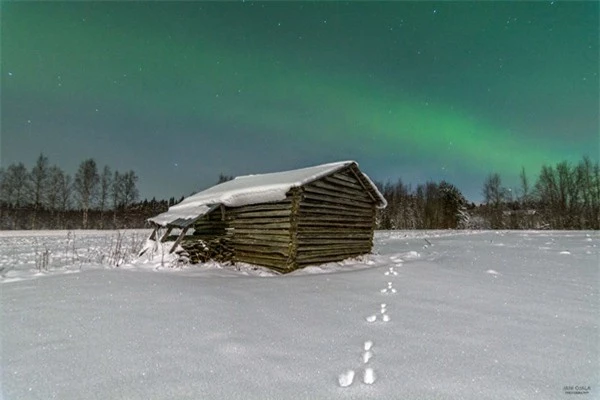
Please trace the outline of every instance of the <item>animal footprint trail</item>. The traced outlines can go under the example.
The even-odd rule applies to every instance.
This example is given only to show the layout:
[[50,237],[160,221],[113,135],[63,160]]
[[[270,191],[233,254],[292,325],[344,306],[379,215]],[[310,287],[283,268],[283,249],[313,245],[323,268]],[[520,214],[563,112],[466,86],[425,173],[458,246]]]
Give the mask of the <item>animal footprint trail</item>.
[[363,383],[370,385],[374,383],[376,379],[376,377],[373,369],[371,368],[366,368],[364,372],[363,381]]
[[[370,385],[374,383],[376,378],[373,368],[368,366],[370,362],[374,355],[372,350],[373,348],[373,341],[368,340],[363,343],[362,362],[365,367],[363,373],[362,382],[365,384]],[[345,388],[351,386],[353,383],[356,375],[356,371],[352,369],[349,369],[342,373],[338,375],[338,380],[339,386]]]
[[[366,385],[371,385],[375,383],[376,379],[376,375],[374,370],[369,364],[374,356],[372,349],[373,347],[373,341],[369,340],[363,343],[362,362],[364,366],[362,379],[362,383]],[[371,314],[364,319],[369,323],[374,323],[378,320],[378,316],[384,323],[388,323],[391,319],[388,313],[387,303],[380,303],[380,308],[378,313]],[[338,380],[340,387],[348,387],[352,385],[356,374],[355,370],[350,369],[339,375]],[[384,273],[385,276],[392,277],[397,276],[399,272],[395,271],[395,266],[402,266],[402,260],[393,257],[392,259],[396,265],[389,267]],[[387,281],[387,287],[380,290],[380,293],[385,294],[396,294],[397,290],[393,286],[393,282]]]
[[373,314],[374,315],[371,315],[367,317],[366,316],[366,321],[372,323],[376,321],[377,319],[377,315]]
[[368,363],[373,356],[373,352],[369,351],[365,351],[362,356],[363,363],[366,364]]
[[[363,379],[363,383],[370,385],[374,383],[376,378],[373,368],[367,366],[364,370]],[[363,348],[364,348],[363,359],[364,364],[368,364],[373,355],[372,351],[373,343],[371,340],[365,342]]]
[[[390,317],[387,313],[387,304],[385,303],[381,303],[381,307],[379,312],[379,316],[383,322],[388,322],[390,321]],[[370,315],[365,318],[367,322],[371,323],[376,322],[378,318],[378,314],[374,314]]]
[[381,293],[384,294],[394,294],[398,291],[392,286],[392,282],[387,282],[388,286],[387,287],[380,290]]
[[355,374],[354,370],[349,370],[339,375],[338,380],[340,386],[342,387],[346,387],[350,386],[353,382]]

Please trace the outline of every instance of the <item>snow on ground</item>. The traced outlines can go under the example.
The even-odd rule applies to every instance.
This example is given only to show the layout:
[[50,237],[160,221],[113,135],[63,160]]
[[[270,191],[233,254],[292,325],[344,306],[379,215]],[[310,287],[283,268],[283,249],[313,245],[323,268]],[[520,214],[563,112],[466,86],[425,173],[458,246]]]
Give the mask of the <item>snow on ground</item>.
[[[75,241],[79,258],[68,256],[66,233],[0,233],[1,303],[1,395],[6,399],[326,399],[570,399],[563,387],[592,387],[581,398],[599,398],[599,284],[599,232],[377,232],[375,254],[356,260],[311,267],[282,277],[247,264],[238,268],[214,264],[173,268],[160,257],[129,262],[124,252],[120,268],[107,266],[107,252],[114,248],[115,232],[76,232]],[[36,269],[42,249],[51,250],[48,272]]]

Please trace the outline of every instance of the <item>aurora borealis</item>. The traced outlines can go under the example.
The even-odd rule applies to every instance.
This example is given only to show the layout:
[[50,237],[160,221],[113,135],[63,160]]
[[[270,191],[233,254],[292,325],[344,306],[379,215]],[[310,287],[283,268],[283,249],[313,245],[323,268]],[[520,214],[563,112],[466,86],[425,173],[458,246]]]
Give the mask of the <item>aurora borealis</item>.
[[175,198],[214,184],[219,173],[234,175],[275,171],[346,159],[356,159],[366,173],[376,180],[399,179],[414,183],[445,179],[459,187],[468,198],[477,202],[485,175],[498,171],[508,185],[515,185],[522,165],[533,176],[543,164],[599,156],[598,2],[369,2],[157,2],[3,3],[1,10],[1,165],[22,161],[30,166],[41,151],[66,170],[73,171],[81,160],[90,157],[121,170],[133,169],[139,174],[141,197]]

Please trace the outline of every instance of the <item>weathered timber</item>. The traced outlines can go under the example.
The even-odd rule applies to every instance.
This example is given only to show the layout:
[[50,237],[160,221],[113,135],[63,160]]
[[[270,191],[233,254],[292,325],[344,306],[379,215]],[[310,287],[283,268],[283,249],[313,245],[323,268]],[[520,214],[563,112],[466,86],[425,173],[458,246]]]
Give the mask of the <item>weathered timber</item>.
[[355,201],[351,199],[336,197],[329,196],[316,193],[308,192],[303,193],[303,199],[314,200],[327,203],[336,204],[342,204],[360,208],[364,208],[369,209],[373,208],[373,204],[371,204],[361,201]]
[[299,219],[300,219],[299,213],[302,196],[302,189],[296,188],[291,191],[290,195],[292,199],[292,210],[290,222],[291,222],[290,230],[289,235],[291,245],[289,249],[289,262],[287,263],[287,267],[292,270],[297,268],[296,257],[298,250],[297,236],[298,230]]
[[358,184],[358,182],[355,177],[352,177],[345,174],[343,173],[337,172],[329,176],[350,183]]
[[233,243],[243,245],[248,245],[258,247],[262,247],[285,248],[287,249],[290,245],[289,238],[287,241],[279,240],[281,241],[266,240],[262,240],[250,239],[246,237],[240,237],[234,236],[229,240]]
[[327,183],[325,182],[317,181],[307,186],[308,187],[314,187],[323,190],[327,192],[339,193],[340,196],[344,195],[349,196],[353,198],[359,199],[363,199],[368,202],[373,202],[369,195],[368,195],[366,191],[359,191],[355,189],[348,189],[342,186]]
[[282,210],[291,210],[291,199],[286,199],[276,203],[267,203],[255,205],[247,205],[239,207],[231,208],[231,207],[226,209],[227,214],[240,214],[248,212],[259,211]]
[[188,240],[189,236],[181,241],[181,246],[184,250],[180,253],[180,257],[186,255],[191,263],[205,262],[212,259],[221,262],[227,262],[232,260],[233,256],[233,251],[228,241],[222,238],[205,241],[192,241]]
[[348,236],[354,234],[369,234],[371,233],[370,229],[360,228],[338,227],[326,227],[304,226],[299,226],[298,231],[298,235],[311,235],[332,234],[336,234],[339,236]]
[[250,211],[237,213],[235,212],[230,212],[227,219],[230,220],[238,219],[242,218],[246,219],[246,218],[254,220],[258,218],[273,217],[289,217],[291,213],[291,210],[282,209],[284,210],[259,211]]
[[350,249],[339,249],[329,250],[315,251],[317,250],[309,251],[299,251],[297,255],[298,261],[305,261],[309,259],[318,257],[322,259],[327,257],[331,257],[344,256],[354,254],[365,254],[370,252],[370,248],[366,246],[365,247]]
[[364,189],[364,190],[369,196],[374,203],[376,202],[375,196],[371,193],[372,189],[367,188],[367,184],[365,181],[364,177],[359,176],[359,174],[356,170],[356,167],[352,166],[349,169],[352,174],[359,182]]
[[166,231],[162,236],[160,240],[160,242],[166,242],[170,234],[173,229],[172,227],[168,227]]
[[299,211],[302,216],[313,216],[318,217],[322,216],[321,214],[337,216],[349,216],[356,217],[371,218],[373,214],[372,210],[364,209],[346,209],[342,210],[338,209],[323,208],[311,207],[304,207],[304,203]]
[[289,235],[270,235],[248,234],[242,234],[237,231],[235,236],[232,240],[243,242],[263,242],[261,243],[268,242],[276,242],[290,244],[290,239]]
[[358,257],[366,253],[357,253],[355,254],[343,254],[335,256],[313,257],[315,258],[298,259],[297,262],[298,268],[302,268],[311,265],[317,265],[346,260],[346,259]]
[[290,222],[278,223],[270,223],[254,224],[250,224],[238,221],[234,221],[236,222],[232,222],[231,227],[237,230],[238,228],[242,229],[246,229],[250,228],[256,230],[261,230],[266,232],[273,230],[280,230],[282,229],[289,230],[291,224]]
[[315,251],[309,252],[299,252],[296,257],[297,262],[307,262],[317,260],[321,262],[326,262],[337,261],[342,259],[359,255],[366,254],[370,253],[370,248],[363,248],[345,251],[338,249],[329,252],[323,251],[319,252]]
[[289,227],[290,220],[290,216],[284,217],[260,218],[236,218],[229,221],[229,226],[250,225],[272,224],[276,223],[283,224],[288,224]]
[[304,199],[301,203],[301,213],[305,210],[309,211],[313,208],[337,210],[341,212],[347,212],[345,211],[360,213],[364,214],[369,215],[374,212],[373,207],[367,208],[359,208],[347,205],[324,203],[323,202],[310,199]]
[[289,246],[281,247],[272,246],[266,245],[254,245],[241,243],[237,242],[232,243],[236,250],[236,253],[242,252],[249,253],[255,253],[269,255],[281,255],[287,258],[289,255]]
[[302,221],[304,224],[313,223],[318,226],[321,223],[342,222],[355,223],[366,223],[370,225],[372,223],[372,219],[370,216],[366,217],[351,216],[343,215],[334,215],[330,214],[313,216],[313,215],[302,214]]
[[237,235],[238,233],[245,234],[254,234],[265,235],[282,236],[289,237],[289,229],[258,229],[253,226],[248,227],[244,227],[236,228],[232,229],[232,234]]
[[358,190],[362,190],[362,186],[357,182],[353,183],[348,181],[337,178],[335,176],[331,175],[324,178],[323,181],[332,184],[345,187],[348,188]]
[[287,265],[287,260],[276,260],[268,258],[262,257],[258,255],[238,256],[236,255],[234,258],[234,262],[242,262],[252,264],[265,266],[276,271],[280,273],[285,273],[290,271]]
[[290,189],[283,200],[269,203],[251,204],[239,207],[214,206],[214,210],[193,222],[194,235],[175,238],[181,241],[181,254],[193,262],[201,262],[211,259],[227,260],[262,265],[283,273],[311,264],[337,261],[371,252],[376,209],[384,201],[367,178],[360,172],[354,163],[327,175]]
[[331,241],[350,241],[367,242],[371,240],[372,236],[370,232],[355,233],[351,234],[344,233],[340,234],[321,232],[318,233],[314,232],[304,233],[306,232],[299,232],[297,238],[299,244],[314,241],[324,242]]
[[362,245],[358,244],[331,244],[309,245],[304,245],[301,249],[298,254],[315,253],[320,253],[339,252],[336,250],[340,250],[340,252],[353,252],[365,249],[370,249],[370,246],[367,244]]
[[301,219],[298,223],[299,228],[302,227],[327,227],[350,228],[361,228],[370,229],[371,225],[370,222],[352,221],[346,221],[348,222],[340,221],[325,221],[315,222],[308,220]]
[[368,242],[368,238],[364,237],[360,238],[335,238],[329,239],[327,238],[318,237],[314,238],[298,238],[297,241],[298,245],[303,248],[307,245],[317,245],[321,246],[336,245],[344,245],[351,246],[360,245],[366,242]]
[[187,227],[183,229],[182,230],[180,234],[175,241],[170,250],[169,253],[172,253],[177,247],[179,243],[186,234],[186,233],[189,228]]
[[351,196],[337,192],[332,191],[311,186],[307,186],[304,188],[304,192],[308,193],[321,195],[326,196],[337,201],[343,200],[346,201],[350,201],[354,203],[360,203],[367,207],[373,207],[373,204],[367,197],[363,198],[364,197]]
[[268,262],[270,266],[277,266],[283,269],[288,269],[288,257],[282,255],[267,253],[246,252],[242,251],[235,251],[235,254],[233,258],[234,262],[243,262],[257,264],[262,265],[266,265],[262,263]]

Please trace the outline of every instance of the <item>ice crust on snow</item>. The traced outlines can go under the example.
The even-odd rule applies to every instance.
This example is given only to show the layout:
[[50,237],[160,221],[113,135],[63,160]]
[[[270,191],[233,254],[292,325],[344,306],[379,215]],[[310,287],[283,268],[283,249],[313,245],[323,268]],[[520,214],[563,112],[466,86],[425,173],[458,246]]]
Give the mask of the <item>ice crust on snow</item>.
[[[353,164],[359,165],[353,161],[337,162],[288,171],[255,175],[240,176],[230,181],[225,182],[188,197],[180,203],[170,207],[168,211],[150,219],[150,221],[163,226],[178,220],[191,222],[198,217],[206,214],[216,205],[222,205],[230,207],[238,207],[252,204],[274,202],[284,200],[288,191],[292,188],[301,186],[342,169]],[[369,183],[374,191],[379,197],[379,207],[386,207],[386,202],[372,181],[364,173],[362,174]]]

